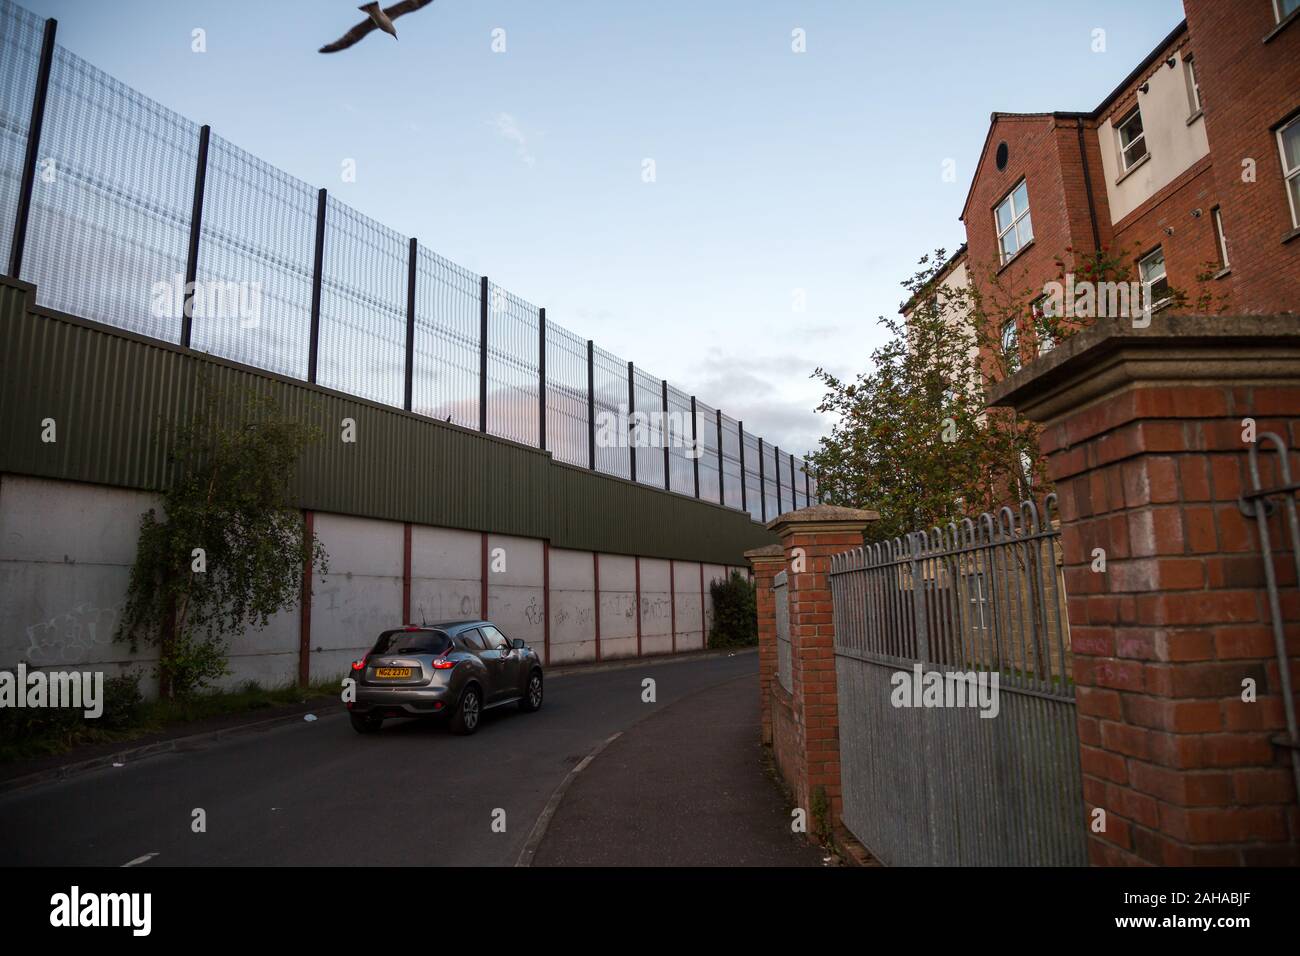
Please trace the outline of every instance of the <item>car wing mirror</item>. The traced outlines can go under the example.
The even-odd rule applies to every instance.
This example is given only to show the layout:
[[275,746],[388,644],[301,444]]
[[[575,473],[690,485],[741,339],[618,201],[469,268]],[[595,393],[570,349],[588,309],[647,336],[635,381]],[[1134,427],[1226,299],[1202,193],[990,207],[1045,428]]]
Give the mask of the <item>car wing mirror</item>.
[[526,642],[522,639],[513,639],[511,642],[511,648],[516,649],[523,649],[527,647]]

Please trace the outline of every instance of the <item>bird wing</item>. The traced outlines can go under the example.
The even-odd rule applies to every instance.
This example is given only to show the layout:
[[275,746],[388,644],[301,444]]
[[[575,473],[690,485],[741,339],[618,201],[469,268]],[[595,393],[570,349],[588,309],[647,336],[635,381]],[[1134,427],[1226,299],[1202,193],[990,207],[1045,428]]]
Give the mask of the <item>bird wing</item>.
[[320,48],[319,53],[333,53],[351,47],[378,27],[372,19],[368,18],[354,26],[336,41]]
[[400,0],[402,1],[385,8],[383,12],[391,20],[395,20],[401,16],[429,5],[434,0]]

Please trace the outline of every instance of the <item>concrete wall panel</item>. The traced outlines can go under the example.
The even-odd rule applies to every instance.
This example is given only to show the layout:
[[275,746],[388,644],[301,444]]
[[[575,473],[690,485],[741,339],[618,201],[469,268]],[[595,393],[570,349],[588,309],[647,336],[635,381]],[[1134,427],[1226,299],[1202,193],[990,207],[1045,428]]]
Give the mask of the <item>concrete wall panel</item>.
[[666,560],[646,558],[640,558],[642,654],[647,655],[672,653],[672,602],[670,592],[670,562]]
[[550,661],[556,664],[595,660],[595,629],[594,562],[590,552],[551,548],[550,553]]
[[637,651],[636,571],[634,558],[620,555],[600,554],[600,639],[602,660],[635,656]]

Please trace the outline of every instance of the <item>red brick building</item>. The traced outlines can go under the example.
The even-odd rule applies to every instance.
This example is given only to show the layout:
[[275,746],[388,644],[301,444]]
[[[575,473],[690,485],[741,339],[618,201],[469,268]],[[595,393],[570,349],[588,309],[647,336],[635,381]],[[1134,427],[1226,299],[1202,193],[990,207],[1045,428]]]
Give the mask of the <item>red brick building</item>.
[[1032,303],[1061,272],[1059,258],[1070,272],[1081,256],[1102,249],[1123,257],[1136,280],[1150,283],[1156,301],[1165,285],[1202,297],[1231,314],[1300,312],[1300,0],[1184,0],[1186,18],[1092,112],[995,113],[960,217],[966,226],[970,281],[981,294],[1018,302],[998,328],[985,330],[1025,362],[1050,344],[1034,342]]

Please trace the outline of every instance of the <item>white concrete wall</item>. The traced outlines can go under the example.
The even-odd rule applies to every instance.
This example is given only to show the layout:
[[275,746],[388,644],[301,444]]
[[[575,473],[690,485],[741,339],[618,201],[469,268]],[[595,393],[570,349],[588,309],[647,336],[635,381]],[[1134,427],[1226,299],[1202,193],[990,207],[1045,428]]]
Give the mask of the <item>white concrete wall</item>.
[[[111,676],[131,667],[142,673],[141,690],[154,693],[156,650],[143,644],[138,655],[112,639],[124,601],[142,514],[161,502],[157,495],[103,486],[0,475],[0,669],[18,664],[102,669]],[[313,578],[310,672],[314,681],[344,674],[350,662],[367,650],[382,630],[403,624],[403,524],[316,512],[315,529],[329,555],[330,572]],[[600,555],[600,648],[602,660],[636,655],[638,619],[641,625],[643,655],[673,652],[672,613],[675,603],[677,652],[702,648],[700,564],[673,561],[676,594],[671,598],[668,560],[641,558],[641,605],[636,602],[636,559],[625,555]],[[411,622],[480,618],[482,536],[478,532],[416,526],[411,531]],[[539,540],[489,535],[489,616],[509,637],[522,637],[543,653],[545,592],[544,545]],[[553,548],[550,552],[550,663],[590,662],[596,658],[596,604],[592,553]],[[230,644],[230,673],[218,686],[229,690],[251,680],[269,687],[297,680],[301,610],[296,606],[274,617],[263,630],[250,630]],[[708,581],[727,572],[719,565],[704,565],[706,611]],[[504,569],[491,571],[495,548],[502,548]]]
[[635,656],[637,651],[637,620],[635,559],[629,556],[600,554],[600,633],[601,659]]
[[321,513],[314,514],[314,531],[329,555],[329,573],[314,575],[311,614],[311,679],[345,674],[350,663],[370,648],[381,631],[402,625],[404,529],[400,523]]
[[489,534],[488,591],[488,613],[484,616],[493,622],[509,639],[523,638],[541,654],[543,649],[545,624],[543,544],[540,540]]
[[672,603],[670,589],[670,562],[662,559],[640,558],[640,571],[642,655],[670,654],[673,650],[672,619]]
[[477,532],[419,526],[413,526],[411,552],[411,623],[482,618],[481,601],[481,534]]
[[704,645],[704,633],[702,629],[700,577],[700,566],[698,562],[674,561],[677,644],[678,652],[700,650]]
[[550,552],[550,662],[557,664],[595,660],[595,633],[594,560],[590,552],[552,548]]

